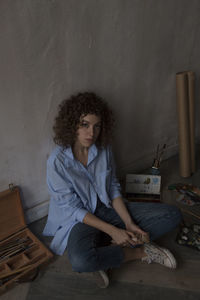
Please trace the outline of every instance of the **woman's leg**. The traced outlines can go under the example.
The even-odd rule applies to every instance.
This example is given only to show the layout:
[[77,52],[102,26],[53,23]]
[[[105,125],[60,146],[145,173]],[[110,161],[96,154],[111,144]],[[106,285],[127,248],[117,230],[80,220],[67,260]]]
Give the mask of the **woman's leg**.
[[105,234],[99,230],[88,225],[83,223],[77,223],[72,229],[68,241],[67,249],[68,257],[74,271],[81,272],[93,272],[101,270],[106,270],[113,267],[119,267],[125,257],[120,246],[115,245],[103,246],[101,242]]
[[153,241],[157,239],[168,232],[174,229],[180,223],[181,219],[181,214],[179,209],[175,206],[162,203],[140,203],[128,202],[127,207],[133,219],[144,231],[149,232],[150,238]]
[[[150,240],[156,240],[161,236],[175,228],[179,224],[181,220],[181,214],[178,208],[174,206],[161,203],[157,203],[127,202],[126,204],[129,211],[133,219],[144,231],[149,232]],[[121,228],[125,228],[124,224],[120,218],[113,209],[109,209],[104,206],[101,210],[97,211],[97,215],[105,221],[110,223]],[[122,249],[124,256],[124,262],[143,258],[147,256],[143,246],[138,247],[125,247]],[[171,257],[172,261],[174,259]]]
[[[77,223],[72,229],[69,237],[67,249],[69,259],[72,265],[73,270],[79,272],[91,272],[100,270],[104,270],[115,267],[119,267],[123,261],[138,259],[143,257],[147,254],[144,253],[143,247],[139,248],[131,248],[127,250],[117,245],[112,245],[102,246],[101,241],[105,237],[111,240],[110,237],[98,230],[90,226],[83,223]],[[142,203],[128,202],[127,207],[134,221],[145,231],[149,232],[151,240],[155,240],[164,234],[170,231],[178,225],[181,219],[181,215],[179,211],[176,207],[165,204],[149,203]],[[112,208],[108,208],[103,205],[98,208],[95,215],[103,220],[120,228],[126,228],[123,222],[116,212]]]
[[[133,202],[125,202],[126,205],[129,212],[132,217],[133,221],[145,231],[149,232],[150,238],[152,241],[157,239],[166,233],[172,230],[180,223],[181,219],[181,214],[179,209],[175,206],[162,203]],[[96,216],[109,223],[121,228],[126,228],[124,223],[114,209],[108,208],[103,204],[96,212]]]

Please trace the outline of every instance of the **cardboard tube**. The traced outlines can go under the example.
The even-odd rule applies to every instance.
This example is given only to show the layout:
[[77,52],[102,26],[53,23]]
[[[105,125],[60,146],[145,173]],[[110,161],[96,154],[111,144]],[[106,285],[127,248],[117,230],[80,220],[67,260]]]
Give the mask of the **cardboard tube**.
[[194,72],[190,71],[188,73],[187,71],[188,77],[188,88],[189,106],[189,116],[190,134],[190,143],[191,161],[191,172],[194,173],[195,171],[195,116],[194,101],[195,83],[195,76]]
[[191,174],[191,159],[190,136],[189,116],[188,85],[188,79],[187,72],[181,72],[176,74],[176,88],[177,104],[178,122],[179,144],[179,159],[180,175],[183,177],[189,177]]

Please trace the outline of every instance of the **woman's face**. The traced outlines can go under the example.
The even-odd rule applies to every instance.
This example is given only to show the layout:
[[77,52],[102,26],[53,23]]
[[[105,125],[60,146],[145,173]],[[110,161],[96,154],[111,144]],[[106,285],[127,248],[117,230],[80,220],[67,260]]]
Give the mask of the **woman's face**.
[[100,117],[93,114],[89,114],[80,118],[80,122],[79,126],[77,130],[76,145],[88,148],[89,147],[96,142],[97,139],[100,133],[101,127],[101,119]]

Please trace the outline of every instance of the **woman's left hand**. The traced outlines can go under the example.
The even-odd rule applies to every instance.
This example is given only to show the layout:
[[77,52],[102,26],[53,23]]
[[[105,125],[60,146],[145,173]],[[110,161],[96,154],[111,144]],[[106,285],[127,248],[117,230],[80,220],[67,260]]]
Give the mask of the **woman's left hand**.
[[145,242],[149,242],[149,236],[148,232],[143,231],[140,227],[133,222],[130,222],[132,223],[126,224],[126,228],[127,230],[132,232],[136,235],[138,244],[143,244]]

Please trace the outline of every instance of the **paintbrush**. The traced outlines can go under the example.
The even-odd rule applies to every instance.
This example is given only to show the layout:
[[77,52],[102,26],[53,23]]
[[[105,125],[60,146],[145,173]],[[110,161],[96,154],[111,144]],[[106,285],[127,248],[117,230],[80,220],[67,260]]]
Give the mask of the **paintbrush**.
[[1,262],[12,257],[13,257],[13,256],[25,251],[26,250],[27,250],[33,247],[34,246],[34,242],[33,244],[25,246],[23,246],[13,251],[12,251],[1,257],[0,258],[0,262]]
[[158,144],[156,152],[156,154],[153,164],[152,168],[154,168],[158,169],[160,166],[163,154],[166,147],[166,145],[165,143],[161,149],[160,150],[160,145]]
[[32,241],[29,237],[27,238],[22,238],[20,239],[18,238],[12,241],[8,242],[7,242],[4,244],[0,246],[0,252],[7,249],[11,248],[15,246],[29,241],[31,242]]
[[193,213],[185,209],[183,209],[181,208],[182,211],[195,217],[200,220],[200,216]]
[[29,244],[33,241],[29,240],[26,240],[28,241],[25,241],[21,243],[15,244],[14,246],[14,244],[11,246],[3,248],[5,249],[0,250],[0,256],[1,256],[6,253],[10,251],[14,250],[20,247],[20,246],[24,246]]
[[161,150],[159,157],[158,156],[159,165],[160,167],[162,157],[166,148],[166,144],[164,144]]

